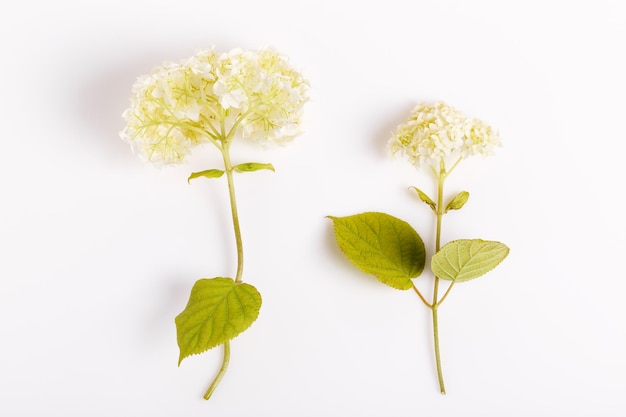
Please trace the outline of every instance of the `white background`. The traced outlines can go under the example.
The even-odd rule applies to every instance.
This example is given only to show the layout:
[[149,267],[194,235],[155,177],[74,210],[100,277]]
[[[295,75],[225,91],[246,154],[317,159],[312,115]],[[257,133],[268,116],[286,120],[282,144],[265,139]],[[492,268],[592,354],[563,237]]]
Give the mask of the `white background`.
[[[619,1],[388,1],[366,2],[269,0],[213,1],[132,1],[85,2],[62,0],[5,3],[0,11],[2,152],[0,227],[0,416],[15,416],[625,416],[626,356],[623,192],[626,18]],[[233,160],[272,162],[277,171],[236,176],[246,257],[245,279],[262,292],[265,301],[258,322],[233,341],[231,368],[210,402],[200,399],[220,364],[220,349],[186,359],[178,369],[174,318],[183,308],[196,278],[234,275],[235,259],[225,180],[185,182],[190,171],[218,166],[218,154],[208,147],[198,150],[188,165],[159,170],[141,161],[118,136],[134,79],[166,60],[179,60],[213,44],[220,50],[273,46],[290,57],[312,84],[312,99],[306,110],[305,133],[287,147],[262,149],[243,143],[233,149]],[[339,253],[326,214],[341,216],[366,211],[384,211],[407,220],[420,232],[432,252],[434,218],[406,187],[416,185],[434,195],[431,177],[388,155],[386,140],[417,102],[442,100],[497,127],[504,145],[494,158],[470,160],[458,167],[447,186],[449,197],[464,188],[472,194],[467,206],[445,217],[443,240],[479,237],[507,242],[512,252],[502,265],[485,277],[456,287],[440,310],[442,355],[448,395],[438,394],[433,358],[429,312],[412,293],[393,290],[360,273]],[[428,273],[418,284],[430,293]]]

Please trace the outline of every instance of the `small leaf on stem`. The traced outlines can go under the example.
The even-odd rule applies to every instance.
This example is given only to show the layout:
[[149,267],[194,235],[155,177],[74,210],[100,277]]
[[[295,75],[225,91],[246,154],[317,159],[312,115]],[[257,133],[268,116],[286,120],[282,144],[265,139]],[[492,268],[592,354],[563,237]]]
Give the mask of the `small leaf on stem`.
[[269,163],[262,163],[251,162],[247,163],[243,163],[235,166],[234,165],[233,170],[237,172],[251,172],[261,170],[269,170],[274,171],[273,165]]
[[458,240],[450,242],[443,246],[431,259],[431,268],[434,274],[441,279],[450,280],[457,282],[464,282],[481,276],[495,268],[501,261],[505,259],[509,252],[509,248],[502,243],[494,241],[487,241],[479,239],[473,239],[471,240]]
[[447,205],[444,211],[444,213],[449,211],[450,210],[458,210],[462,208],[468,200],[469,196],[469,192],[465,191],[462,191],[454,197]]
[[413,287],[411,278],[416,278],[422,273],[425,262],[425,249],[423,241],[417,232],[407,223],[399,219],[384,213],[369,212],[345,217],[339,217],[327,216],[333,221],[335,235],[339,246],[345,255],[353,264],[366,273],[375,275],[381,282],[396,289],[407,290]]
[[199,172],[195,172],[190,175],[188,179],[188,184],[193,179],[201,177],[212,178],[217,178],[221,177],[224,173],[224,171],[219,169],[209,169],[211,170],[207,170]]
[[412,189],[416,191],[421,201],[425,203],[430,206],[430,208],[434,211],[436,211],[436,203],[426,194],[422,191],[416,187],[409,187]]
[[219,277],[210,279],[200,279],[193,286],[187,306],[175,319],[178,345],[180,350],[179,365],[185,357],[203,352],[219,345],[235,337],[247,329],[257,319],[261,306],[261,297],[256,288],[251,285],[243,283],[236,283],[233,279]]

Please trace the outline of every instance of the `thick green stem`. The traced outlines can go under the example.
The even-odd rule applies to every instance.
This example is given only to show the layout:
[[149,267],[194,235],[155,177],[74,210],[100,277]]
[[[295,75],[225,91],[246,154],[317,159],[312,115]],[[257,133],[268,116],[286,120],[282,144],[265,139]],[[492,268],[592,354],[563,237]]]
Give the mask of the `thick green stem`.
[[432,311],[433,328],[434,342],[435,355],[436,359],[437,372],[440,390],[442,394],[446,394],[441,364],[439,343],[438,320],[438,305],[433,305],[431,309]]
[[[439,341],[438,318],[438,311],[437,311],[439,304],[438,295],[439,283],[440,279],[435,276],[434,281],[434,286],[432,303],[431,307],[433,324],[433,329],[434,345],[436,364],[439,383],[441,393],[445,395],[445,388],[441,363]],[[438,181],[437,194],[437,207],[436,214],[437,218],[436,233],[436,244],[435,253],[439,251],[441,246],[441,230],[443,211],[443,190],[446,173],[443,161],[441,161],[439,172],[437,176]]]
[[209,400],[212,394],[219,384],[227,370],[230,358],[230,342],[226,341],[223,346],[224,346],[224,352],[222,364],[220,369],[218,373],[203,397],[205,400]]

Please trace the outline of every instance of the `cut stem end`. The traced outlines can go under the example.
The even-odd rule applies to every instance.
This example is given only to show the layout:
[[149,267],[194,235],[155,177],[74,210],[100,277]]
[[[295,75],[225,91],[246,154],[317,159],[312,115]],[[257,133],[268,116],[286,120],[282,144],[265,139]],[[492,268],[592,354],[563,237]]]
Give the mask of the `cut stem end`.
[[223,346],[224,346],[224,352],[222,364],[221,368],[203,397],[205,400],[209,400],[211,396],[221,381],[227,370],[229,364],[230,356],[230,342],[226,341]]

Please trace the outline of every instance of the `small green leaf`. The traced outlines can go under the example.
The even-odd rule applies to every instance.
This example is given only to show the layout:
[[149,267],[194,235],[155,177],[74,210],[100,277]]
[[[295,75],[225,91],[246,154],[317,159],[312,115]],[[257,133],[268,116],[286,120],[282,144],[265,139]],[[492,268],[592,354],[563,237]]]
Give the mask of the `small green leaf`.
[[422,191],[416,187],[409,187],[416,191],[421,201],[425,203],[430,206],[430,208],[434,211],[436,211],[436,203],[426,194]]
[[385,284],[397,289],[406,290],[412,288],[411,278],[417,277],[422,273],[425,262],[425,250],[423,241],[417,232],[407,223],[399,219],[384,213],[369,212],[345,217],[339,217],[327,216],[333,221],[335,234],[339,247],[350,261],[365,273],[372,274]]
[[195,172],[190,175],[188,179],[188,183],[193,179],[201,177],[212,178],[217,178],[221,177],[224,173],[224,171],[223,170],[215,169],[209,169],[211,170],[207,170],[199,172]]
[[193,286],[187,306],[175,319],[178,345],[180,350],[179,366],[183,359],[191,355],[198,354],[224,343],[246,330],[257,319],[261,305],[261,297],[257,290],[251,285],[243,283],[236,283],[233,279],[219,277],[210,279],[200,279]]
[[273,165],[268,163],[262,163],[251,162],[247,163],[243,163],[235,166],[234,165],[233,170],[237,172],[251,172],[261,170],[269,170],[274,171]]
[[462,208],[468,200],[470,194],[466,191],[462,191],[454,197],[447,205],[445,209],[444,213],[449,211],[450,210],[458,210]]
[[431,259],[431,268],[434,274],[439,278],[459,282],[467,281],[481,276],[493,269],[503,260],[505,259],[509,252],[509,248],[502,243],[494,241],[487,241],[479,239],[471,240],[458,240],[450,242],[443,246]]

